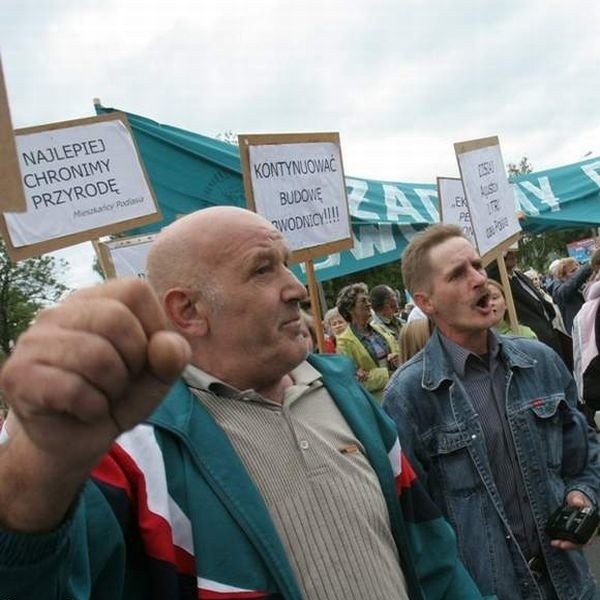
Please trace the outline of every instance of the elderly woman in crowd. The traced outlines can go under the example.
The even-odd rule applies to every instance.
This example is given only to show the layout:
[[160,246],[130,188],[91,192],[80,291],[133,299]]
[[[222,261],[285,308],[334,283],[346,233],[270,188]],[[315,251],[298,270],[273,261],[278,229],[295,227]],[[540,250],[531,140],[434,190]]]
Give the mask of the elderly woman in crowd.
[[325,333],[325,344],[324,351],[327,353],[336,353],[337,337],[347,328],[348,324],[347,322],[340,314],[336,306],[333,308],[328,310],[325,315],[323,320]]
[[541,278],[539,273],[534,269],[529,269],[523,273],[523,274],[529,278],[535,288],[541,293],[543,290]]
[[[551,295],[546,291],[542,285],[542,279],[539,273],[535,269],[530,269],[524,272],[524,275],[528,277],[537,291],[538,291],[545,301],[551,304],[555,312],[555,316],[552,322],[553,328],[568,336],[563,320],[562,314],[559,308],[555,303]],[[557,268],[560,261],[556,261],[555,269]]]
[[376,399],[381,401],[384,388],[388,381],[390,374],[399,364],[398,345],[393,335],[381,327],[371,322],[372,314],[368,287],[363,283],[355,283],[344,287],[339,293],[336,304],[340,314],[349,324],[346,330],[337,337],[337,353],[346,355],[353,360],[357,368],[357,377]]
[[[487,283],[490,294],[490,303],[493,312],[496,316],[497,320],[495,323],[494,328],[498,333],[512,335],[513,333],[507,320],[507,305],[504,291],[500,283],[492,279],[488,279]],[[537,339],[536,335],[532,329],[519,323],[517,336]]]

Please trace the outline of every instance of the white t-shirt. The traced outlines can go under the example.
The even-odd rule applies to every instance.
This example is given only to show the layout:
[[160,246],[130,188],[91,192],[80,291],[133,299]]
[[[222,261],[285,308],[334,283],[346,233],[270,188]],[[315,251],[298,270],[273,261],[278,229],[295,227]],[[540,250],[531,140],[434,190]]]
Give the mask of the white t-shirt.
[[407,323],[410,323],[412,321],[422,319],[427,319],[427,316],[416,304],[409,314],[407,319]]

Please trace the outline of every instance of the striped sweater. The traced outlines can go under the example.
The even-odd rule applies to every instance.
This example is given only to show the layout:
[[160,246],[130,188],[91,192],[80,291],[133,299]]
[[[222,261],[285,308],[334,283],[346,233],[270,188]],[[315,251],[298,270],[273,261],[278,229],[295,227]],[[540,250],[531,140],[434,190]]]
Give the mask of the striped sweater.
[[[265,504],[225,435],[181,380],[147,422],[122,435],[94,471],[72,516],[58,531],[41,536],[24,536],[0,531],[0,596],[20,598],[119,600],[264,599],[301,599],[300,592]],[[322,373],[324,384],[364,448],[382,486],[410,598],[458,600],[481,597],[459,561],[453,532],[442,518],[401,451],[392,422],[354,380],[352,364],[340,356],[313,356],[308,361]]]

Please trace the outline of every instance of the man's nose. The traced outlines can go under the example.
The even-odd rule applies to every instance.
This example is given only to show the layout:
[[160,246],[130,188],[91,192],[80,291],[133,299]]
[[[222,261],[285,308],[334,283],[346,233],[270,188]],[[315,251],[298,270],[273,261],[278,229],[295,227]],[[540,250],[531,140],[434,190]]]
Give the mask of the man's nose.
[[287,281],[284,283],[283,296],[286,301],[296,301],[300,302],[306,299],[308,296],[305,286],[299,281],[291,270],[287,268]]
[[487,281],[488,277],[486,272],[483,268],[479,269],[474,268],[473,270],[474,274],[474,279],[476,283],[476,285],[484,285]]

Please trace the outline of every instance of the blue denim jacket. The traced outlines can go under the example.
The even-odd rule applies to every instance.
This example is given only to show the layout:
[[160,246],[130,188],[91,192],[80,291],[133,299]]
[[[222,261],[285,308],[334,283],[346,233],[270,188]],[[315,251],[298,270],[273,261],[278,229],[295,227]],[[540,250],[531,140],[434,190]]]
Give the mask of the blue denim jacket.
[[[497,488],[491,474],[490,465],[479,417],[455,376],[437,331],[423,350],[398,370],[391,379],[385,393],[384,407],[397,424],[403,447],[418,466],[432,496],[456,531],[461,557],[483,594],[496,594],[501,600],[533,599],[542,598],[533,575],[509,528]],[[581,490],[597,505],[600,498],[600,446],[595,435],[577,409],[575,384],[561,359],[547,346],[535,340],[497,336],[501,346],[501,354],[508,367],[506,399],[506,413],[524,480],[523,501],[529,502],[535,519],[547,570],[560,600],[578,600],[600,598],[593,576],[581,551],[565,551],[552,548],[544,529],[548,517],[560,505],[570,490]]]

